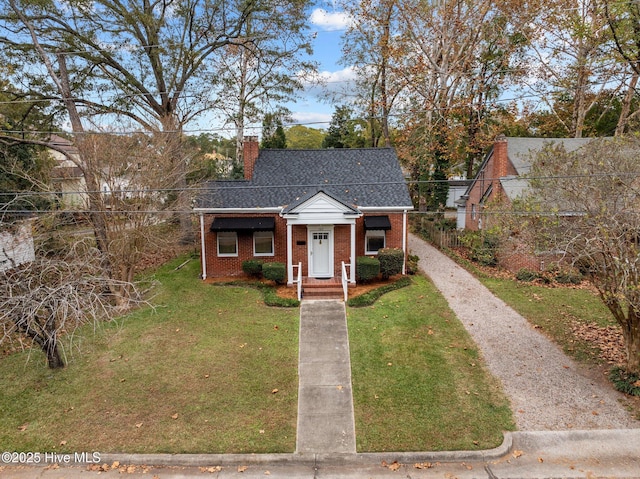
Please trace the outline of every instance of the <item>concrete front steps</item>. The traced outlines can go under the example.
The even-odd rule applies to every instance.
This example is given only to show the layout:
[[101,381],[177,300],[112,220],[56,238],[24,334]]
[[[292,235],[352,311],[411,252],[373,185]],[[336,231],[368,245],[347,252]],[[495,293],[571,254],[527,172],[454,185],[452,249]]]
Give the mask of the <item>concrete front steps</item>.
[[337,277],[325,279],[314,278],[310,277],[304,277],[302,283],[303,299],[312,300],[344,300],[344,294],[342,286],[341,278]]

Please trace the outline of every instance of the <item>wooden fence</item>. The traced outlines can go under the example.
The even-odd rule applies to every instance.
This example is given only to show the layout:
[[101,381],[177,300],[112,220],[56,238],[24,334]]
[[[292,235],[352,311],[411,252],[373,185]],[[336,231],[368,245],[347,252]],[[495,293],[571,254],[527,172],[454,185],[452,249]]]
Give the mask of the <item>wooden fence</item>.
[[463,231],[458,230],[444,229],[440,227],[436,222],[425,219],[422,219],[421,224],[422,230],[426,236],[432,243],[441,248],[453,248],[463,246],[462,243],[461,238]]

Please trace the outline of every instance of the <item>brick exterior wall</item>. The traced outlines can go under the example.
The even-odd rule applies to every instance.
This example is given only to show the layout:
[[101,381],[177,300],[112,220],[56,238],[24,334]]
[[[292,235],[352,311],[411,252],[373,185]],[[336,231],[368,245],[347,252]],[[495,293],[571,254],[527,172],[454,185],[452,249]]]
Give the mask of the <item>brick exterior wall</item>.
[[217,253],[217,233],[209,230],[212,223],[215,217],[237,217],[237,214],[222,215],[204,215],[205,234],[206,268],[208,277],[240,276],[244,275],[242,268],[242,262],[248,259],[258,259],[268,262],[281,262],[286,264],[286,221],[277,215],[243,215],[249,217],[275,217],[274,244],[274,256],[254,256],[253,249],[253,232],[237,232],[238,256],[234,257],[220,257]]
[[[255,214],[243,216],[258,217],[275,217],[274,244],[274,256],[264,256],[254,257],[253,252],[253,232],[238,232],[238,257],[218,257],[217,252],[217,233],[209,230],[215,217],[238,217],[237,213],[227,215],[204,215],[206,262],[207,277],[243,276],[242,262],[249,259],[260,259],[266,262],[278,262],[287,263],[287,221],[278,215],[263,215]],[[342,261],[350,263],[351,225],[334,225],[334,275],[340,275]],[[308,277],[308,231],[306,225],[293,225],[292,230],[292,263],[303,262],[303,275]],[[386,247],[403,248],[403,213],[398,213],[388,214],[391,225],[391,230],[386,231]],[[365,256],[365,240],[364,219],[359,217],[356,221],[356,249],[355,256]]]
[[[517,173],[508,157],[507,146],[507,137],[501,136],[496,139],[492,150],[484,164],[479,172],[469,193],[469,197],[466,203],[466,209],[465,228],[471,230],[478,230],[487,226],[481,222],[486,220],[482,215],[484,205],[502,200],[507,201],[499,179],[509,175],[516,175]],[[491,186],[491,193],[485,196]]]

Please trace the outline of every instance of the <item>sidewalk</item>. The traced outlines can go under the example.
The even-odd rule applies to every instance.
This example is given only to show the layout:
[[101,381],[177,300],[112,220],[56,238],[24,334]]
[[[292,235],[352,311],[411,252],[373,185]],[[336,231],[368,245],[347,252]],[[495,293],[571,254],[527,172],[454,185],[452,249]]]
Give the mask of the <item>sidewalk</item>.
[[299,391],[298,400],[297,453],[355,453],[356,449],[349,346],[345,307],[344,303],[336,301],[302,301],[300,315],[299,352]]
[[101,457],[103,464],[110,465],[119,460],[118,467],[104,471],[89,471],[86,465],[76,465],[57,468],[31,467],[0,467],[0,478],[5,479],[85,479],[89,478],[172,479],[201,478],[232,479],[255,479],[268,477],[287,479],[317,479],[321,478],[344,479],[398,479],[402,478],[423,479],[445,478],[470,479],[499,479],[516,478],[531,479],[555,477],[570,478],[592,478],[599,477],[640,479],[640,429],[603,431],[527,432],[506,433],[504,445],[489,451],[427,453],[319,454],[210,455],[178,455],[162,454],[148,455],[106,454]]

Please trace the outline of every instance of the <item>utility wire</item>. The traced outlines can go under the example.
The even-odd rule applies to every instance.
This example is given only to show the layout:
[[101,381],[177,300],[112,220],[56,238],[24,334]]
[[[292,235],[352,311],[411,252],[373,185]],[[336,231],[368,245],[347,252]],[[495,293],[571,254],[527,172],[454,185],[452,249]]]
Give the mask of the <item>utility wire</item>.
[[[311,183],[268,185],[242,184],[248,180],[239,179],[237,180],[222,179],[218,180],[208,180],[208,184],[194,187],[172,188],[135,188],[117,189],[106,191],[101,190],[47,191],[0,191],[0,196],[14,196],[18,195],[29,196],[100,194],[107,196],[111,195],[116,196],[130,194],[170,193],[189,192],[196,193],[226,190],[231,191],[244,190],[289,189],[295,188],[308,189],[312,188],[385,186],[402,185],[433,185],[454,182],[466,182],[471,183],[475,179],[445,180],[413,180],[366,182]],[[569,179],[614,178],[640,178],[640,171],[633,173],[623,173],[611,172],[564,175],[514,176],[497,178],[493,177],[487,177],[475,180],[487,183],[497,181],[503,182],[544,181]],[[512,187],[528,188],[528,185],[513,185]]]

